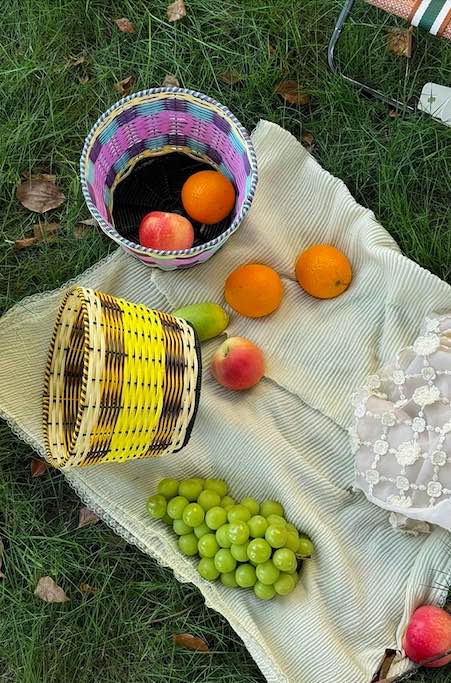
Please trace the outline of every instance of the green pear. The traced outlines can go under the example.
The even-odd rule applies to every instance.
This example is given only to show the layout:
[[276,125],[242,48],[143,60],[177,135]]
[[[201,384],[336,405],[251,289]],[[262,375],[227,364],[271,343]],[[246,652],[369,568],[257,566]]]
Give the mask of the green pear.
[[227,328],[229,321],[229,317],[225,310],[217,304],[212,302],[205,302],[188,305],[175,310],[172,314],[189,322],[194,328],[200,340],[203,341],[213,338],[221,334]]

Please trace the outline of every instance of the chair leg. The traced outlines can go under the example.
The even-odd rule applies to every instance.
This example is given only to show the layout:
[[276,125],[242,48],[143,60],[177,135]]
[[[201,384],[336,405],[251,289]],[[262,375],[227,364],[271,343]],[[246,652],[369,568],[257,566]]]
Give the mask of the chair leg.
[[345,74],[340,70],[335,61],[335,50],[342,32],[344,26],[352,10],[355,0],[346,0],[338,18],[328,46],[328,63],[330,68],[334,73],[339,75],[350,84],[369,95],[378,99],[390,106],[397,109],[403,109],[412,112],[417,110],[408,104],[386,96],[381,92],[367,84],[359,81]]

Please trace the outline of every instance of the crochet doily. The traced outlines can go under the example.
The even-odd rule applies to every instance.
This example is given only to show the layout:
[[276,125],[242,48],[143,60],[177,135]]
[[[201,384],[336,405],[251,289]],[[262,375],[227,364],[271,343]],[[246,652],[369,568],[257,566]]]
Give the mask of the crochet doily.
[[437,524],[451,531],[451,315],[425,320],[420,334],[412,345],[401,350],[390,365],[368,378],[365,386],[354,396],[355,418],[353,427],[350,431],[353,451],[355,455],[355,487],[363,490],[369,500],[406,518]]

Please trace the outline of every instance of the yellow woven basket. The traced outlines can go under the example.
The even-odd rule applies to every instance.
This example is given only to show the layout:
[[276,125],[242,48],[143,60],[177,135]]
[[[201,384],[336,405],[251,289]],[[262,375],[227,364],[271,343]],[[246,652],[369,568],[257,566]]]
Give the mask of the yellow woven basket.
[[198,340],[192,327],[181,319],[89,289],[75,287],[67,293],[58,313],[50,349],[44,384],[43,407],[44,438],[49,462],[56,467],[80,466],[167,454],[181,449],[188,441],[197,411],[200,388],[200,357]]

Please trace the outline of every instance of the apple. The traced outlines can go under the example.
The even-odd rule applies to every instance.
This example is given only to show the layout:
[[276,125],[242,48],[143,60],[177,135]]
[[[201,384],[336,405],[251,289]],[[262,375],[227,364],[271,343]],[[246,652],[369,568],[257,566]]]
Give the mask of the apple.
[[262,351],[256,345],[246,338],[240,337],[231,337],[224,342],[218,349],[214,355],[212,360],[211,371],[218,383],[227,388],[234,390],[245,390],[257,384],[264,374],[264,357]]
[[142,246],[154,249],[167,251],[192,248],[194,240],[194,231],[191,222],[186,218],[180,215],[168,212],[152,211],[144,216],[141,221],[139,227],[139,241]]
[[432,605],[424,605],[416,609],[411,618],[403,639],[403,647],[407,656],[414,662],[419,663],[428,668],[440,667],[451,662],[451,654],[429,663],[424,661],[451,650],[451,615],[440,607]]

